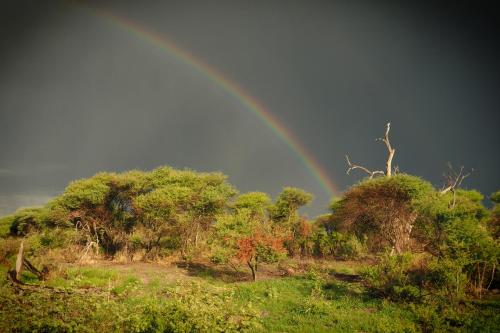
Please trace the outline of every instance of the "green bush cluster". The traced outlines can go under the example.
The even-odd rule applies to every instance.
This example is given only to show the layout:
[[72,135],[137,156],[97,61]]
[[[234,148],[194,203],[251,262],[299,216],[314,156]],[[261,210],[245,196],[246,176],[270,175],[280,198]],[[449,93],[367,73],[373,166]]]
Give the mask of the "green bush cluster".
[[[241,305],[234,302],[232,289],[217,288],[195,283],[170,288],[166,290],[168,297],[160,298],[129,298],[126,303],[120,298],[114,297],[110,299],[107,295],[59,293],[27,292],[20,299],[7,284],[0,286],[0,326],[2,330],[14,332],[109,332],[113,331],[128,332],[234,332],[252,331],[261,326],[257,312],[249,305]],[[118,289],[114,294],[123,295]]]
[[[332,220],[324,226],[366,238],[367,249],[374,254],[386,253],[380,257],[379,264],[371,269],[367,276],[373,288],[378,289],[380,293],[395,298],[418,300],[422,294],[440,295],[450,300],[459,298],[469,294],[480,296],[487,289],[495,286],[496,269],[500,252],[499,242],[492,231],[492,216],[482,203],[483,197],[479,192],[459,189],[443,192],[436,190],[427,182],[413,176],[399,174],[395,176],[364,180],[347,191],[344,196],[332,204]],[[427,254],[427,260],[421,261],[419,267],[408,267],[410,261],[404,260],[409,252]]]
[[411,253],[405,253],[398,255],[393,255],[387,252],[381,257],[379,264],[366,268],[363,273],[371,287],[372,292],[397,300],[414,301],[419,300],[421,296],[421,290],[414,279],[414,276],[409,273],[413,262],[413,257]]
[[359,239],[356,235],[348,233],[343,233],[336,231],[328,232],[320,226],[312,236],[314,247],[313,255],[320,257],[326,257],[330,256],[345,259],[357,259],[362,257],[367,253],[367,249],[365,243]]

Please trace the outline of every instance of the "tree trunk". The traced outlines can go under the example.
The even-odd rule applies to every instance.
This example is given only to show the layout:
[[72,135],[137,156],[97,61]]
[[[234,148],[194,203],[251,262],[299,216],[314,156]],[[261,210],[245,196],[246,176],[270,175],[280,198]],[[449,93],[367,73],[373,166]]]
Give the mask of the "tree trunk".
[[256,261],[253,265],[251,261],[247,261],[247,263],[249,267],[251,270],[252,275],[252,279],[255,283],[256,279],[257,268]]
[[391,177],[392,171],[392,160],[394,156],[395,152],[395,149],[388,148],[390,149],[389,152],[388,158],[386,164],[386,175],[387,177]]
[[199,224],[197,224],[196,229],[195,236],[195,240],[194,245],[196,249],[198,246],[199,230]]
[[388,157],[386,163],[386,175],[387,177],[391,177],[392,173],[392,161],[395,153],[395,149],[391,146],[389,138],[390,124],[389,122],[386,126],[386,130],[384,138],[382,140],[386,145],[388,152]]
[[20,280],[23,266],[23,258],[24,244],[24,240],[21,242],[19,250],[16,261],[16,279],[19,280]]

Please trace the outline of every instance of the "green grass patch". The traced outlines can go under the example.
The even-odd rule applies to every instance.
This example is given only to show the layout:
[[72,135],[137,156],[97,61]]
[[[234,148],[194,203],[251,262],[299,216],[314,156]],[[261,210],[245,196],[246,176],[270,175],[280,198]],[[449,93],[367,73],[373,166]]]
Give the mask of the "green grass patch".
[[254,282],[225,283],[210,276],[172,282],[158,274],[143,283],[136,275],[103,267],[72,267],[47,281],[47,285],[65,287],[69,292],[56,292],[41,288],[37,291],[16,292],[7,284],[0,284],[0,327],[6,331],[92,332],[96,331],[137,332],[229,332],[236,331],[263,332],[411,332],[434,331],[494,331],[500,326],[499,301],[468,302],[463,309],[452,306],[447,307],[437,304],[410,304],[394,302],[371,296],[360,283],[349,283],[336,280],[324,272],[312,271],[304,277],[278,278]]

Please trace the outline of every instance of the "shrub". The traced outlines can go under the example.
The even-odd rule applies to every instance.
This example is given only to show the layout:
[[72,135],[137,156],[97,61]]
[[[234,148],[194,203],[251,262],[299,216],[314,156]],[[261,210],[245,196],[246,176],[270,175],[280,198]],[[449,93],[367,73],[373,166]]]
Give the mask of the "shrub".
[[255,330],[259,325],[256,311],[250,306],[239,306],[233,303],[227,295],[228,290],[218,290],[194,283],[189,285],[181,286],[169,290],[171,299],[167,301],[150,301],[140,307],[138,316],[132,316],[126,320],[125,325],[127,331],[138,332],[233,332]]
[[334,217],[342,231],[352,232],[359,237],[367,237],[369,247],[371,251],[377,252],[389,246],[397,253],[409,250],[411,233],[419,214],[422,202],[426,197],[435,192],[431,184],[417,177],[404,174],[400,174],[390,177],[382,177],[365,180],[349,189],[341,200],[333,203]]
[[247,264],[251,271],[253,280],[255,281],[258,267],[262,262],[276,262],[285,252],[283,245],[284,240],[279,228],[271,222],[266,215],[257,214],[249,208],[242,207],[229,214],[223,214],[219,215],[214,226],[214,232],[212,240],[212,244],[215,254],[212,258],[219,262],[228,262],[232,259],[236,259],[241,262]]
[[458,297],[464,297],[468,280],[467,274],[463,270],[463,266],[457,261],[447,258],[434,258],[429,264],[426,270],[426,273],[424,277],[424,282],[427,288],[438,294],[443,294],[450,299],[455,299]]
[[409,252],[398,255],[392,255],[387,251],[381,258],[380,262],[376,265],[365,269],[363,273],[369,284],[372,291],[376,294],[396,300],[403,300],[412,301],[417,300],[420,296],[420,290],[414,283],[411,277],[410,271],[413,261],[413,256]]
[[367,250],[365,243],[361,241],[353,234],[345,234],[338,232],[332,232],[328,233],[325,229],[319,228],[312,237],[313,239],[313,249],[315,255],[322,256],[327,256],[329,255],[338,257],[344,259],[356,259],[361,257],[366,254]]
[[47,229],[40,234],[40,245],[48,249],[63,248],[68,247],[71,243],[75,243],[79,238],[76,230],[72,229]]
[[1,265],[10,266],[11,264],[11,259],[18,253],[20,244],[20,240],[13,238],[7,238],[5,239],[0,239],[0,263]]
[[41,231],[44,226],[44,221],[45,223],[47,213],[45,209],[41,207],[34,207],[32,208],[24,208],[17,211],[11,216],[6,218],[6,220],[11,222],[10,229],[10,234],[16,236],[25,236],[32,232]]
[[366,246],[354,235],[350,234],[343,237],[338,243],[338,245],[335,251],[338,256],[344,259],[356,259],[362,257],[366,252]]
[[335,251],[337,239],[334,238],[337,233],[328,233],[324,228],[320,228],[313,234],[313,241],[314,245],[313,252],[316,256],[320,256],[325,257],[323,256],[333,255]]

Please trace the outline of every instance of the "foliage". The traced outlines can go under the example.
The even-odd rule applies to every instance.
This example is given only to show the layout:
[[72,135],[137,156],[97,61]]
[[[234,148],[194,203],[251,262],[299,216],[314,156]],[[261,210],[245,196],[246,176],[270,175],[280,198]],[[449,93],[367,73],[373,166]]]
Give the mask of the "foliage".
[[497,192],[492,193],[490,196],[491,201],[497,204],[499,204],[500,202],[500,191],[495,191]]
[[313,197],[310,193],[298,188],[289,187],[285,187],[278,196],[274,204],[269,207],[269,217],[275,225],[279,227],[285,239],[284,244],[290,256],[293,256],[299,253],[302,255],[309,255],[312,249],[312,245],[310,237],[312,226],[304,218],[300,218],[298,210],[312,201]]
[[488,226],[494,238],[498,239],[499,237],[500,239],[500,191],[498,191],[492,194],[491,194],[490,198],[494,205],[491,211],[491,216],[489,221],[488,222]]
[[188,170],[177,170],[167,167],[161,167],[150,172],[132,171],[121,173],[99,173],[92,177],[71,182],[62,194],[42,208],[31,208],[18,211],[12,216],[3,218],[4,224],[10,223],[10,234],[15,235],[26,235],[33,231],[40,231],[44,228],[76,228],[84,237],[82,245],[87,247],[94,246],[100,247],[108,257],[112,257],[121,251],[131,258],[136,251],[143,249],[146,257],[157,257],[167,237],[170,244],[177,244],[184,255],[192,248],[196,249],[217,215],[225,211],[229,200],[236,192],[232,186],[226,182],[226,177],[219,173],[198,173]]
[[335,210],[334,217],[338,222],[342,230],[352,232],[361,238],[366,237],[371,251],[379,251],[388,246],[398,253],[409,249],[411,232],[417,218],[422,201],[435,191],[431,184],[417,177],[404,174],[399,174],[392,177],[381,177],[365,180],[354,186],[347,191],[341,201],[335,203]]
[[[419,240],[426,244],[425,249],[436,257],[439,275],[445,276],[449,274],[455,276],[454,280],[443,278],[442,281],[449,281],[448,286],[443,286],[448,292],[449,297],[459,296],[467,289],[477,294],[481,294],[490,284],[491,278],[498,266],[499,246],[488,231],[487,224],[489,214],[486,208],[481,203],[483,196],[477,191],[458,190],[453,193],[448,193],[428,198],[428,202],[425,203],[422,218],[418,223]],[[444,268],[449,268],[449,273],[442,272]],[[466,276],[465,281],[461,276]]]
[[421,295],[419,288],[413,282],[409,273],[413,259],[411,253],[405,253],[397,255],[392,255],[386,252],[381,258],[380,262],[376,265],[368,268],[365,270],[364,274],[373,292],[380,294],[385,297],[389,297],[396,300],[416,301]]
[[335,231],[329,232],[320,226],[313,235],[314,253],[317,256],[333,256],[342,259],[358,259],[365,255],[367,251],[365,243],[359,239],[355,234],[345,234]]
[[42,230],[43,229],[46,216],[46,212],[44,208],[40,207],[34,207],[30,208],[24,208],[17,211],[11,216],[4,217],[10,224],[10,234],[17,236],[25,236],[30,233]]
[[263,216],[267,215],[267,211],[271,205],[271,201],[270,197],[266,193],[260,192],[248,192],[250,193],[245,193],[238,196],[233,204],[236,209],[248,209],[252,215]]
[[274,204],[270,209],[271,219],[276,223],[286,223],[291,224],[298,219],[298,210],[299,208],[308,204],[312,201],[313,197],[311,194],[301,189],[290,187],[285,187],[276,200]]
[[[37,268],[53,268],[47,281],[39,281],[35,275],[24,272],[20,279],[36,288],[16,292],[0,279],[0,328],[15,331],[126,331],[133,332],[260,331],[365,331],[474,330],[494,327],[500,320],[495,313],[499,304],[480,301],[488,289],[499,287],[498,259],[500,252],[498,237],[500,209],[498,191],[490,197],[496,204],[491,210],[485,209],[480,192],[458,189],[442,193],[420,178],[404,174],[363,180],[331,203],[332,214],[321,216],[312,221],[300,216],[299,209],[312,200],[312,195],[298,188],[285,187],[274,202],[264,192],[252,192],[239,195],[221,173],[205,173],[162,167],[148,172],[135,170],[121,173],[99,173],[92,177],[71,182],[63,193],[43,207],[23,209],[0,219],[0,275],[6,276],[6,270],[12,267],[22,236],[26,255]],[[153,260],[176,253],[188,262],[189,283],[161,284],[154,288],[135,276],[112,271],[77,267],[63,269],[61,264],[81,259],[92,253],[103,253],[106,259],[124,255],[130,262],[136,258]],[[262,266],[267,270],[288,255],[287,268],[273,272],[300,277],[275,279],[248,284],[227,285],[214,278],[211,285],[201,281],[197,266],[204,266],[205,275],[225,277],[206,261],[207,255],[216,264],[228,264],[237,271],[232,277],[242,278],[237,265],[247,265],[255,282]],[[361,277],[343,259],[376,263],[366,268]],[[345,266],[341,272],[323,269],[323,263]],[[484,322],[485,315],[493,317],[492,324]],[[154,279],[162,282],[168,274]]]
[[219,215],[214,226],[214,240],[213,245],[215,254],[214,259],[220,262],[227,262],[234,258],[241,262],[246,263],[250,268],[254,281],[256,278],[256,274],[259,264],[263,262],[272,262],[277,260],[283,253],[283,235],[280,228],[274,225],[265,213],[265,209],[268,204],[268,200],[259,193],[244,194],[242,199],[238,198],[233,212]]
[[256,311],[251,306],[235,304],[231,297],[231,290],[226,288],[215,288],[205,284],[194,283],[165,288],[168,298],[141,298],[136,296],[125,299],[111,297],[106,293],[67,293],[62,291],[58,293],[39,291],[28,291],[20,298],[6,285],[0,286],[0,327],[8,331],[79,332],[111,331],[128,332],[238,332],[252,330],[259,327]]
[[9,236],[11,226],[14,220],[14,215],[12,214],[13,215],[8,215],[1,217],[0,218],[0,238],[4,238],[8,236]]

